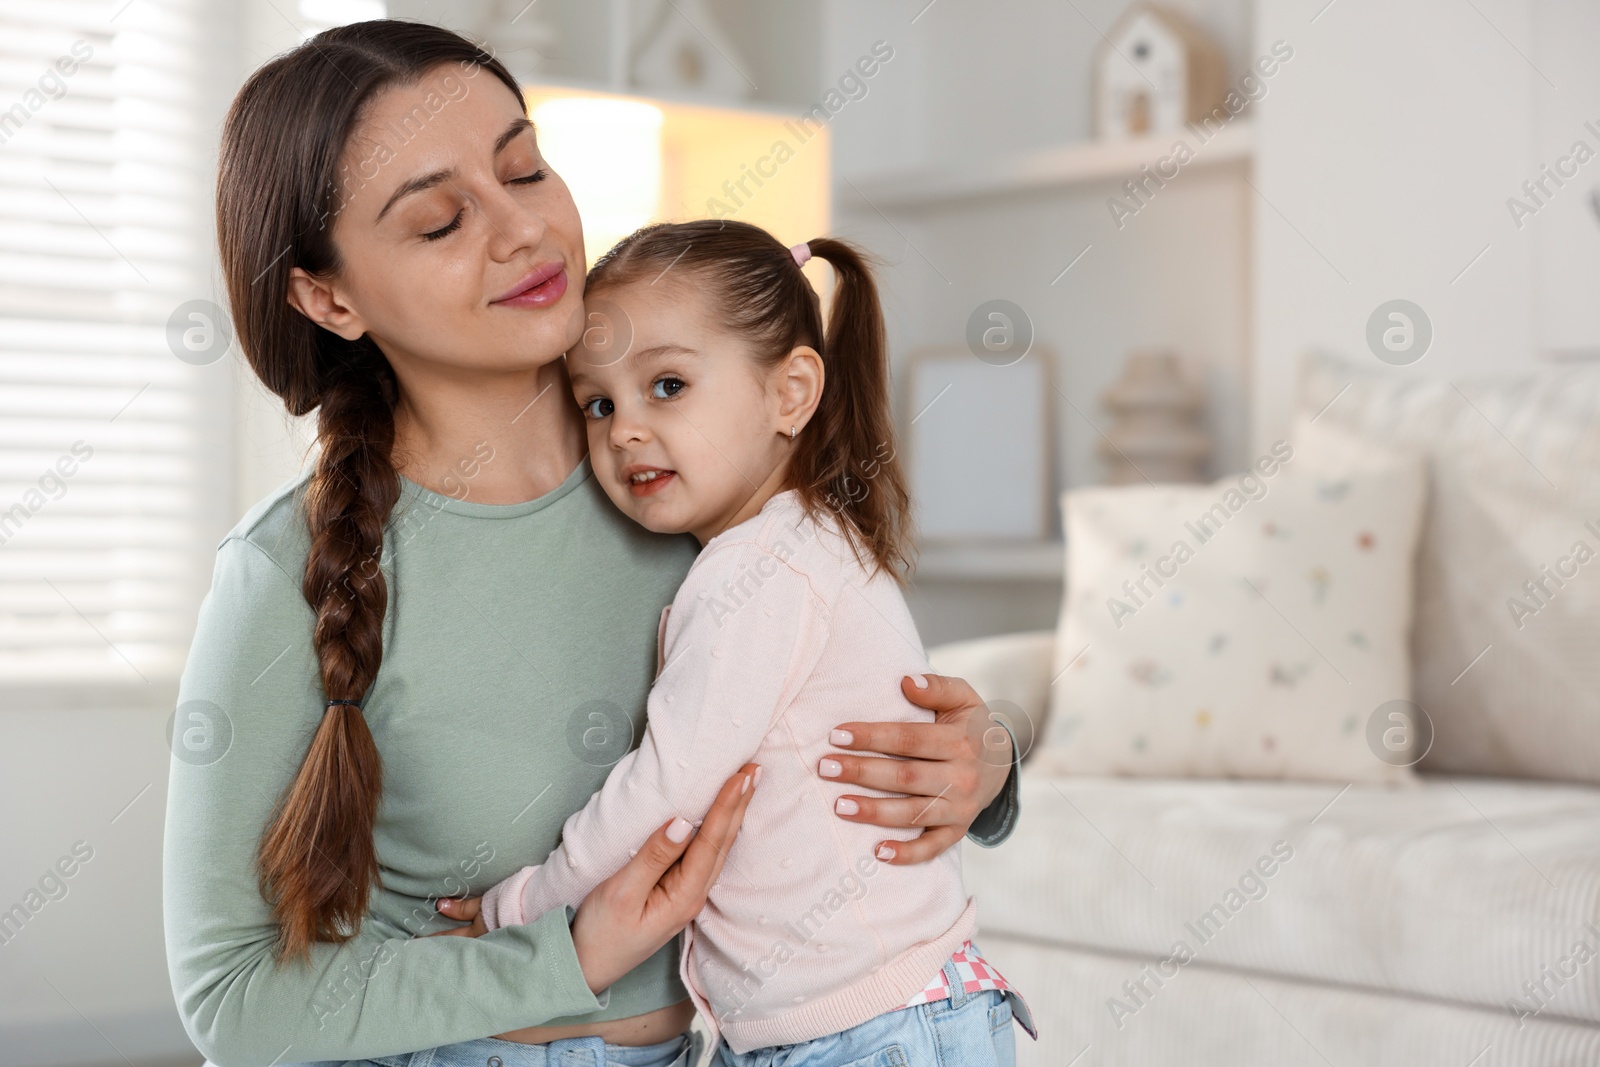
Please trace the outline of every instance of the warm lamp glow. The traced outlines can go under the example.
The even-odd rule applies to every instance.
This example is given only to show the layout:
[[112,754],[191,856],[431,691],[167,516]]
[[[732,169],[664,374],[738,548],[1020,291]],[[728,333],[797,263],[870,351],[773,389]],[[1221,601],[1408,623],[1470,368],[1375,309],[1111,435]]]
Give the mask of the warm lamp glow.
[[542,153],[568,185],[583,219],[587,259],[591,264],[617,241],[655,218],[661,191],[661,108],[639,101],[597,97],[573,97],[546,101],[535,108],[532,115]]
[[[767,228],[787,245],[828,233],[830,209],[830,129],[779,112],[729,108],[630,97],[568,87],[534,85],[524,88],[543,154],[568,185],[583,216],[589,265],[618,240],[647,222],[729,216]],[[832,275],[820,261],[805,267],[820,292],[826,292]]]

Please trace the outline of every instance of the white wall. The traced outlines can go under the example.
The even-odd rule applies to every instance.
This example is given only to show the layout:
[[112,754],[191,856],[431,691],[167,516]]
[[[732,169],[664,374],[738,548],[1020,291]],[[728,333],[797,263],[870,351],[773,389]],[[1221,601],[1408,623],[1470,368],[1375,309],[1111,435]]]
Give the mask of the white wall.
[[0,951],[0,1062],[7,1065],[92,1064],[174,1062],[187,1053],[198,1063],[176,1017],[165,962],[161,905],[161,843],[169,754],[164,735],[168,711],[107,708],[28,714],[8,708],[0,754],[0,807],[8,814],[0,830],[4,872],[0,880],[0,908],[9,909],[81,840],[93,854],[65,883],[66,895],[45,905]]
[[1508,209],[1499,231],[1512,240],[1514,233],[1532,244],[1534,316],[1540,355],[1595,355],[1600,352],[1600,171],[1600,65],[1595,62],[1596,45],[1600,43],[1600,5],[1583,0],[1543,1],[1532,9],[1530,59],[1557,86],[1553,89],[1537,76],[1532,80],[1536,119],[1531,145],[1532,161],[1553,166],[1581,140],[1598,155],[1580,168],[1577,176],[1558,189],[1518,230]]
[[[884,94],[878,105],[844,113],[835,121],[834,146],[839,173],[847,175],[935,163],[950,154],[1008,151],[1077,142],[1090,137],[1091,54],[1128,4],[1123,0],[1020,0],[983,4],[951,0],[905,3],[894,0],[827,0],[822,80],[831,81],[876,38],[888,39],[897,49],[892,78],[882,79],[872,92]],[[1165,5],[1186,12],[1222,46],[1229,71],[1241,70],[1250,57],[1252,3],[1248,0],[1176,0]]]
[[1274,207],[1258,209],[1256,322],[1258,369],[1253,391],[1258,442],[1279,435],[1288,423],[1296,357],[1313,346],[1370,361],[1364,325],[1377,304],[1399,297],[1420,304],[1434,325],[1434,342],[1420,362],[1399,372],[1451,378],[1530,367],[1542,349],[1600,344],[1595,295],[1600,284],[1600,235],[1586,201],[1600,171],[1595,162],[1520,231],[1513,223],[1505,201],[1579,137],[1600,148],[1600,139],[1582,129],[1583,118],[1600,119],[1600,79],[1592,59],[1600,31],[1600,12],[1586,0],[1483,0],[1475,5],[1446,0],[1341,0],[1311,24],[1317,6],[1289,0],[1262,0],[1256,35],[1258,48],[1279,37],[1293,42],[1299,55],[1261,109],[1257,185]]

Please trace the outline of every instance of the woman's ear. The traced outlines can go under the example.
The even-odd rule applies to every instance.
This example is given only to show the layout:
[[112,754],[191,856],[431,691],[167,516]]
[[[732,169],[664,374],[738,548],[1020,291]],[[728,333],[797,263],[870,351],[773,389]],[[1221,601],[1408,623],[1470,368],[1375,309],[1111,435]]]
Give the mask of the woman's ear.
[[776,431],[788,437],[791,426],[805,427],[820,402],[825,382],[825,371],[821,356],[813,347],[803,345],[795,347],[777,369],[776,376],[778,406]]
[[313,322],[349,341],[359,340],[367,331],[363,320],[353,309],[344,304],[329,282],[315,277],[300,267],[292,267],[289,275],[287,299],[289,304]]

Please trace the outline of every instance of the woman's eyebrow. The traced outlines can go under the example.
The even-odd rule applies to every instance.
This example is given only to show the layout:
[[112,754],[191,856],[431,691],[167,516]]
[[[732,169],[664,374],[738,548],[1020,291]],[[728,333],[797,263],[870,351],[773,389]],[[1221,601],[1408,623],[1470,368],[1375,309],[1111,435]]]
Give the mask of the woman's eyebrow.
[[[401,184],[390,196],[378,214],[375,221],[381,221],[393,205],[406,196],[428,189],[456,177],[457,171],[452,167],[415,177]],[[497,138],[491,155],[497,156],[516,136],[525,131],[534,129],[534,124],[525,116],[518,116]]]

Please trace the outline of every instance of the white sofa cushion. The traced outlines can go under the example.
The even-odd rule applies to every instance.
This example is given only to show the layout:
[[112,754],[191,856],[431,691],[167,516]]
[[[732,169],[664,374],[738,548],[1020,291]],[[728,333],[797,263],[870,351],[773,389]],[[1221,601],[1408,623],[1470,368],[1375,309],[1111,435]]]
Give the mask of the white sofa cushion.
[[[1301,411],[1323,412],[1318,424],[1345,428],[1370,440],[1412,447],[1429,457],[1431,490],[1419,552],[1413,649],[1415,698],[1432,719],[1436,738],[1421,770],[1600,781],[1600,436],[1600,367],[1554,368],[1513,378],[1458,382],[1420,377],[1417,370],[1351,364],[1332,357],[1312,355],[1302,364]],[[1544,586],[1530,594],[1529,582]]]
[[1424,490],[1422,462],[1414,456],[1370,449],[1350,450],[1317,437],[1314,427],[1291,448],[1281,441],[1248,472],[1205,486],[1170,485],[1093,488],[1066,493],[1067,579],[1046,740],[1037,761],[1061,773],[1183,776],[1295,777],[1350,782],[1404,781],[1410,774],[1404,751],[1379,758],[1369,741],[1369,725],[1381,708],[1410,697],[1409,633],[1413,561]]
[[[1515,998],[1533,1017],[1600,1021],[1600,789],[1589,786],[1421,776],[1413,789],[1299,783],[1058,778],[1032,766],[1021,773],[1022,818],[1012,837],[996,849],[966,852],[966,886],[979,900],[979,929],[1027,939],[1134,954],[1159,969],[1185,941],[1198,961],[1212,965],[1459,1001],[1506,1012]],[[1526,983],[1546,988],[1538,1001]]]
[[966,680],[985,702],[991,713],[1007,718],[1021,759],[1027,760],[1034,749],[1045,719],[1055,640],[1054,631],[1028,631],[947,643],[926,650],[930,665],[936,673]]
[[[1600,1064],[1600,1027],[1546,1015],[1522,1020],[1507,1011],[1205,966],[1202,961],[1184,969],[1182,977],[1159,987],[1147,980],[1143,1004],[1132,1017],[1109,1009],[1110,1002],[1128,998],[1121,984],[1141,978],[1140,958],[1009,937],[985,929],[981,922],[973,941],[1027,1000],[1040,1032],[1037,1044],[1016,1032],[1016,1067],[1331,1067],[1541,1067]],[[969,845],[972,862],[982,862],[980,848]]]

